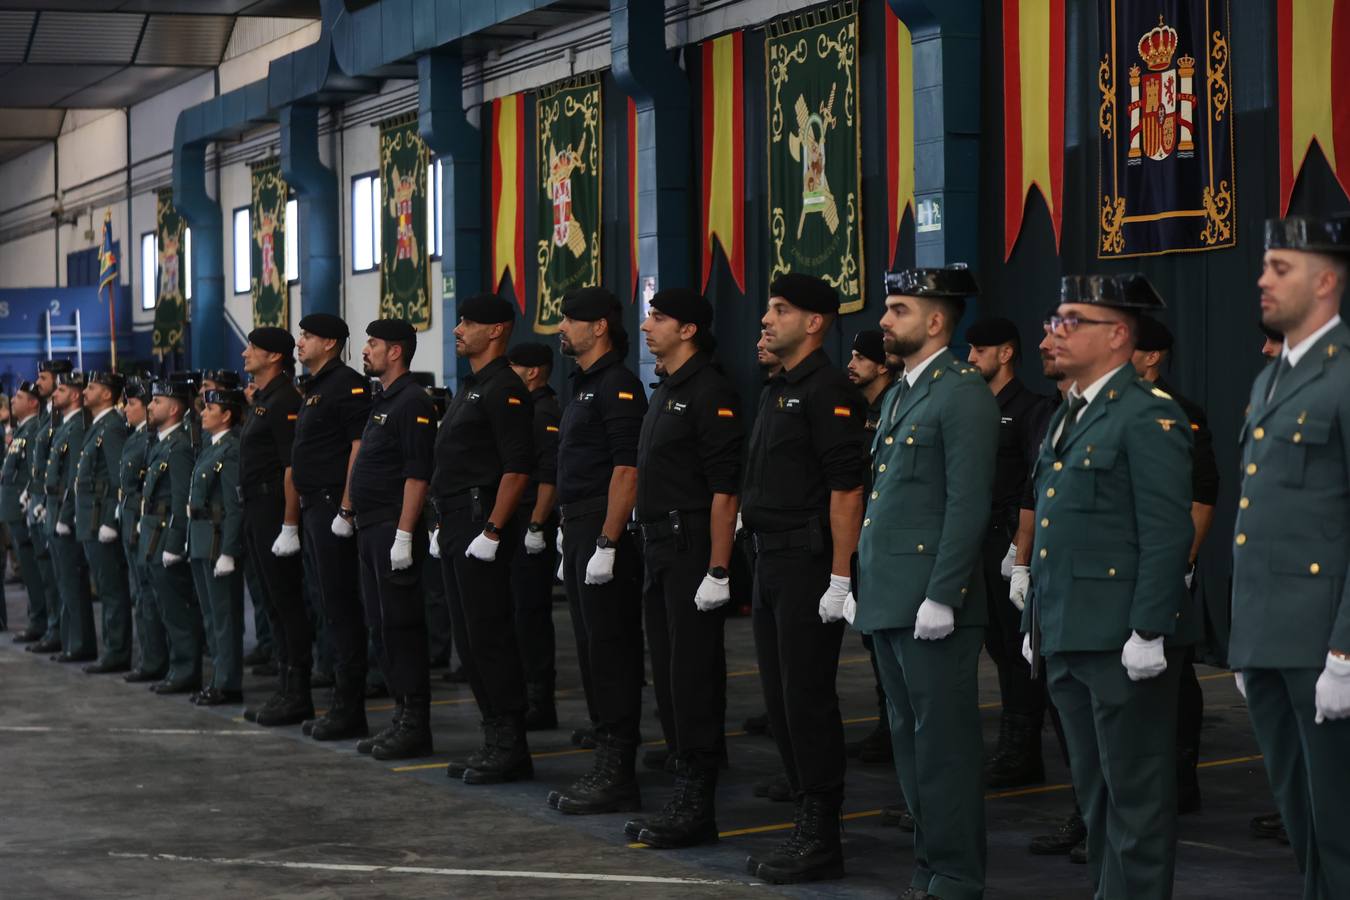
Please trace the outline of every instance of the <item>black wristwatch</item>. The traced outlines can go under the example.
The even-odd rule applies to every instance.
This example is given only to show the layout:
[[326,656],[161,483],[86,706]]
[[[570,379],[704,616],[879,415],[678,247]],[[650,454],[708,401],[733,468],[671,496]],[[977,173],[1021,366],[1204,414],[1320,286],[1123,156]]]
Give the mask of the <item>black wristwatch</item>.
[[707,574],[713,578],[724,579],[728,577],[728,571],[726,567],[720,566],[714,566],[709,568]]
[[338,511],[341,516],[348,519],[353,519],[355,514],[355,510],[349,507],[339,506]]
[[1156,640],[1162,636],[1161,632],[1149,631],[1142,631],[1136,630],[1136,634],[1143,640],[1148,641]]
[[596,547],[600,549],[613,549],[618,545],[602,533],[596,540]]
[[492,521],[487,521],[483,527],[483,533],[489,535],[500,536],[500,530]]
[[527,524],[527,531],[530,533],[539,533],[543,531],[543,525],[537,522],[532,521]]

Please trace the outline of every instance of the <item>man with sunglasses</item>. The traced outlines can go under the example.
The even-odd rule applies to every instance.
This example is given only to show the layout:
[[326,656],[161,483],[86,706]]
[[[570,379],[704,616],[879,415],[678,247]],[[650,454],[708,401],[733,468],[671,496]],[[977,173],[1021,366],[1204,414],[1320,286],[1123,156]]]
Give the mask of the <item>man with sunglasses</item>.
[[[1138,334],[1138,315],[1166,306],[1143,275],[1065,277],[1059,307],[1050,320],[1056,364],[1073,384],[1051,422],[1037,462],[1035,528],[1031,574],[1037,593],[1023,614],[1024,654],[1031,662],[1037,649],[1046,657],[1048,688],[1061,717],[1070,755],[1071,774],[1087,827],[1087,855],[1095,896],[1170,899],[1175,861],[1176,823],[1175,737],[1178,678],[1183,650],[1168,639],[1185,632],[1185,576],[1191,539],[1191,445],[1187,417],[1169,395],[1138,376],[1130,362]],[[1108,747],[1111,765],[1102,765]]]

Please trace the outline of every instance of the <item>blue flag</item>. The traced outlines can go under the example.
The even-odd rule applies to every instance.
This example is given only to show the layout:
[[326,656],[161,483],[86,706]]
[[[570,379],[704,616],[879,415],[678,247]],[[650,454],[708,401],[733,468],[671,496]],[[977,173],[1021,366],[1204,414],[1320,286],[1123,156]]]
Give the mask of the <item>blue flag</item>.
[[115,281],[118,276],[118,261],[113,249],[113,240],[111,227],[110,214],[105,214],[102,233],[102,241],[99,258],[100,262],[100,272],[99,285],[100,291]]

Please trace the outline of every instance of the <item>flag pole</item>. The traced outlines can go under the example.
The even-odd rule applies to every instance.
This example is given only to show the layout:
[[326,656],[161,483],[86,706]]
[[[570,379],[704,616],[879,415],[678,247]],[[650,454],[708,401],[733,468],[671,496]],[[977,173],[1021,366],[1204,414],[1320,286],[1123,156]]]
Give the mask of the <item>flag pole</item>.
[[108,300],[110,331],[110,372],[117,372],[117,341],[114,300],[114,284],[110,282],[108,286]]
[[106,258],[101,261],[101,269],[106,270],[110,265],[114,268],[110,277],[101,276],[100,293],[106,284],[108,296],[108,310],[110,329],[110,365],[109,370],[114,373],[117,369],[117,343],[114,288],[117,280],[116,273],[116,260],[109,261],[106,257],[112,255],[110,229],[111,213],[110,209],[105,209],[104,236],[104,245],[103,252]]

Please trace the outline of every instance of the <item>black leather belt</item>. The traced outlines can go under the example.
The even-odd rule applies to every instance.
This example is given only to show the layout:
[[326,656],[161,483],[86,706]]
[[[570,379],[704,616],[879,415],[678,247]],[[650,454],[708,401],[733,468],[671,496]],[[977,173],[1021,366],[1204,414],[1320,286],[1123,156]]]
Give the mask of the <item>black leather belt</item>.
[[564,522],[599,513],[603,513],[608,509],[608,496],[596,497],[559,505],[559,511]]
[[327,488],[299,494],[299,501],[302,510],[322,502],[334,506],[340,506],[341,496],[341,489],[333,488]]
[[446,516],[469,509],[477,519],[490,514],[496,491],[494,487],[473,487],[457,493],[433,498],[433,506],[439,515]]
[[825,536],[817,523],[813,522],[802,528],[778,532],[753,532],[750,536],[751,545],[755,553],[776,552],[803,549],[820,552],[825,548]]

